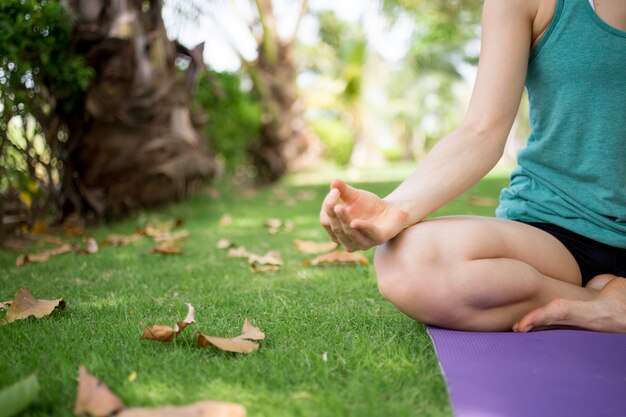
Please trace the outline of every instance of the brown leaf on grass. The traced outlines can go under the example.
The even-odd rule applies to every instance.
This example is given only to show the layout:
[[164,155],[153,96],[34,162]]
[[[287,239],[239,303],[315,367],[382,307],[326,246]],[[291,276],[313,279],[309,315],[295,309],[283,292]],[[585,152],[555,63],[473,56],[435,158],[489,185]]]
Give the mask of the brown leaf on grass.
[[151,249],[151,253],[157,253],[167,255],[178,255],[182,253],[181,243],[177,241],[164,241],[158,243]]
[[272,234],[277,234],[280,230],[280,229],[283,225],[283,224],[282,220],[275,218],[270,218],[265,221],[264,225],[269,233]]
[[1,302],[0,303],[0,310],[2,310],[9,307],[12,304],[13,300],[7,300],[9,301]]
[[243,247],[236,248],[231,248],[228,252],[228,258],[246,258],[250,266],[252,272],[273,272],[278,269],[277,267],[284,264],[284,263],[279,252],[273,251],[268,252],[264,255],[260,255],[249,252]]
[[82,364],[79,369],[77,397],[74,408],[74,414],[79,415],[87,415],[99,417],[105,417],[126,408],[119,398],[111,392],[107,386],[89,373]]
[[81,365],[79,371],[78,391],[74,411],[75,415],[88,415],[98,417],[103,417],[113,415],[117,417],[246,417],[246,409],[239,404],[214,401],[202,401],[186,406],[167,406],[156,408],[126,408],[119,398],[103,383],[93,376],[89,374],[85,367]]
[[167,406],[159,408],[133,408],[127,409],[116,415],[116,417],[246,417],[246,410],[242,405],[231,403],[212,401],[202,401],[186,406]]
[[338,248],[338,244],[332,241],[319,243],[311,241],[300,240],[296,239],[297,240],[292,241],[298,250],[304,253],[323,253],[332,251]]
[[265,339],[265,335],[259,328],[252,326],[248,318],[246,318],[243,326],[241,335],[231,338],[226,338],[211,336],[209,336],[202,334],[198,337],[198,347],[210,346],[214,346],[221,350],[238,353],[248,353],[259,349],[259,345],[256,341]]
[[492,207],[494,208],[498,206],[499,202],[497,199],[492,198],[488,197],[474,196],[469,196],[467,199],[468,204],[475,206],[486,207]]
[[223,215],[219,221],[219,225],[224,227],[232,225],[232,216],[228,213],[227,213]]
[[110,244],[114,246],[125,246],[138,240],[144,237],[143,235],[138,233],[134,233],[131,235],[122,235],[112,234],[106,237],[101,243]]
[[170,231],[175,228],[178,227],[182,226],[184,222],[182,218],[177,218],[172,220],[162,221],[152,223],[152,226],[156,229],[162,231]]
[[98,244],[95,239],[91,238],[88,238],[84,239],[85,243],[85,247],[84,247],[79,246],[74,249],[75,254],[93,254],[98,252],[99,248]]
[[34,316],[37,318],[41,318],[52,313],[53,310],[57,308],[65,308],[65,301],[62,299],[50,300],[36,300],[28,288],[22,288],[15,294],[14,299],[11,301],[4,320],[7,324],[19,320],[24,319],[30,316]]
[[261,256],[251,253],[249,254],[248,258],[248,262],[251,264],[255,263],[259,265],[272,265],[279,266],[284,264],[284,263],[279,252],[275,251],[271,251]]
[[[152,238],[156,241],[177,240],[170,237],[172,236],[171,230],[176,227],[180,226],[184,223],[182,219],[176,219],[174,220],[151,223],[149,223],[142,229],[138,229],[137,233],[143,234]],[[188,232],[184,232],[183,235],[186,233]]]
[[193,323],[195,323],[195,308],[189,303],[187,303],[188,309],[188,313],[184,320],[177,322],[174,328],[166,325],[157,325],[146,327],[141,337],[142,339],[151,340],[155,340],[165,342],[170,342],[188,326]]
[[180,240],[188,237],[189,236],[189,232],[185,230],[182,230],[177,232],[171,233],[165,233],[154,237],[155,242],[174,241]]
[[216,247],[219,249],[229,249],[234,248],[235,245],[230,241],[226,239],[221,239],[217,242]]
[[247,251],[245,247],[241,246],[241,247],[232,248],[228,250],[227,256],[230,258],[248,258],[252,255],[254,255]]
[[23,255],[19,256],[16,260],[16,266],[21,266],[28,263],[36,263],[47,262],[51,257],[55,256],[72,251],[72,245],[65,243],[57,247],[39,253],[33,254]]
[[264,225],[269,233],[273,235],[276,234],[282,230],[286,232],[291,232],[294,228],[294,223],[290,220],[286,220],[284,221],[280,219],[274,218],[270,218],[265,221]]
[[313,259],[308,259],[302,262],[302,266],[312,266],[329,263],[332,264],[355,264],[368,265],[369,263],[368,259],[360,253],[351,253],[343,251],[336,251],[323,255],[319,256]]

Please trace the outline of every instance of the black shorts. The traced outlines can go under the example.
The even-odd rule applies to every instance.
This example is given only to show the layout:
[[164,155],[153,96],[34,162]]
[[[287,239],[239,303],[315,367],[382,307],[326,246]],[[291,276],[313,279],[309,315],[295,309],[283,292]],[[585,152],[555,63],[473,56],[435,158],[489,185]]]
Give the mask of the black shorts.
[[568,249],[575,259],[581,271],[582,277],[582,285],[585,285],[594,277],[601,274],[613,274],[622,277],[626,277],[626,249],[611,246],[572,232],[564,228],[548,223],[523,222],[538,228],[550,234],[556,238]]

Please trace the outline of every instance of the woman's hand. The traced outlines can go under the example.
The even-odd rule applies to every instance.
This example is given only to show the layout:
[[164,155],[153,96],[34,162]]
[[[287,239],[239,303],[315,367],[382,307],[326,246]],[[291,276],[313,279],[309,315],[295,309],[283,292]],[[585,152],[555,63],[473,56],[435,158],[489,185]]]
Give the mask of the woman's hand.
[[370,192],[354,188],[339,180],[331,182],[331,190],[324,199],[320,215],[320,222],[334,241],[343,245],[347,251],[364,250],[383,243],[391,239],[408,226],[408,213],[394,206]]

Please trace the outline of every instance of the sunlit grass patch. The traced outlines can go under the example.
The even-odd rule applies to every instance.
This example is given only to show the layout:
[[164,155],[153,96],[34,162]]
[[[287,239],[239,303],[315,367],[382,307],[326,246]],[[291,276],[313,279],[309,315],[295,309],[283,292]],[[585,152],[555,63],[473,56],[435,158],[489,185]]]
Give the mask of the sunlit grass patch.
[[[302,191],[312,192],[312,198],[289,205],[277,200],[271,188],[246,197],[228,185],[221,186],[222,198],[215,200],[204,194],[157,211],[142,213],[116,224],[89,231],[100,239],[111,233],[131,234],[135,228],[155,219],[182,218],[190,236],[183,242],[183,253],[175,257],[148,253],[152,243],[147,239],[122,247],[103,246],[94,256],[61,255],[45,263],[15,267],[16,252],[0,252],[0,301],[9,300],[20,287],[29,287],[39,298],[64,298],[68,307],[40,320],[28,319],[0,327],[0,389],[36,371],[42,388],[36,401],[23,416],[72,416],[78,366],[82,363],[129,406],[181,405],[201,400],[220,400],[242,403],[251,416],[370,416],[451,415],[446,390],[430,340],[422,326],[398,312],[379,295],[372,266],[325,266],[304,268],[300,263],[309,256],[296,250],[293,239],[326,240],[325,232],[318,224],[320,202],[327,191],[327,184],[303,185],[289,178],[280,187],[292,194]],[[196,346],[194,332],[228,337],[237,335],[246,316],[267,334],[258,351],[245,356]],[[223,237],[260,254],[272,249],[280,252],[285,264],[275,273],[252,273],[244,259],[230,259],[215,243]],[[185,302],[195,305],[197,321],[170,343],[139,340],[145,326],[157,324],[172,325],[186,314]],[[463,195],[438,213],[443,214],[493,214],[493,207],[471,206]],[[504,175],[492,175],[467,194],[495,198],[506,180]],[[295,224],[292,231],[269,235],[263,224],[267,218],[289,219]],[[357,183],[383,196],[398,184],[398,178],[385,182]],[[231,213],[234,223],[226,227],[218,225],[222,214]],[[372,261],[373,249],[364,253]]]

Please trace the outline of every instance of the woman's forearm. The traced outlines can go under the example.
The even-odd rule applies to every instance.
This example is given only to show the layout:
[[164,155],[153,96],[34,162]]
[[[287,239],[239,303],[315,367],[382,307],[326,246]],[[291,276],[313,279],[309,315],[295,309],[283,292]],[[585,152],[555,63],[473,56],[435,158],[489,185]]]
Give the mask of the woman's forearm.
[[[503,154],[506,133],[492,130],[484,130],[461,127],[442,139],[428,154],[422,161],[416,170],[406,180],[384,199],[395,206],[409,213],[409,223],[414,224],[420,221],[467,190],[487,174],[495,165]],[[505,136],[504,138],[493,137],[494,135]]]

